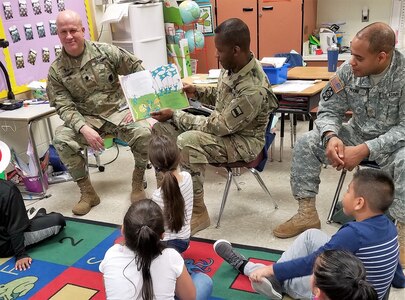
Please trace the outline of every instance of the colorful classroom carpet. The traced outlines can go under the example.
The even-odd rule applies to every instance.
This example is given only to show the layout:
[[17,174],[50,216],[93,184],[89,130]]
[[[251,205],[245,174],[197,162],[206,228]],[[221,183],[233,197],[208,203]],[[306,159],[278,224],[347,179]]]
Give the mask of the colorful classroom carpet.
[[[91,221],[67,218],[67,227],[57,236],[44,242],[28,251],[33,260],[31,268],[25,271],[18,271],[14,269],[14,258],[0,258],[0,300],[23,299],[70,299],[78,300],[91,299],[105,299],[102,275],[98,270],[99,264],[103,258],[106,251],[115,242],[121,240],[120,231],[117,225]],[[212,299],[265,299],[252,291],[249,281],[246,276],[242,276],[215,254],[212,247],[213,241],[197,238],[193,238],[189,249],[183,254],[188,268],[197,271],[203,272],[212,277],[214,284]],[[281,251],[240,245],[234,245],[241,253],[251,261],[270,264],[280,257]]]

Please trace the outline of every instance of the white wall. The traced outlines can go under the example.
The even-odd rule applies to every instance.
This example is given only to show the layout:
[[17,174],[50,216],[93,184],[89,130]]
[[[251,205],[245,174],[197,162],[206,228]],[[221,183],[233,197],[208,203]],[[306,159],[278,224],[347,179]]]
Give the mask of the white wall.
[[102,27],[101,22],[103,15],[103,14],[106,8],[106,5],[95,5],[95,1],[93,0],[93,14],[95,22],[95,25],[97,29],[97,36],[95,37],[96,41],[99,37],[99,41],[102,42],[111,43],[112,38],[111,37],[111,31],[109,23],[103,26]]
[[[344,21],[347,23],[338,31],[345,31],[342,44],[348,46],[351,40],[358,31],[364,27],[374,22],[381,21],[389,24],[392,10],[392,0],[318,0],[317,23],[319,27],[323,22],[339,22]],[[362,10],[366,5],[369,10],[369,22],[361,22]]]

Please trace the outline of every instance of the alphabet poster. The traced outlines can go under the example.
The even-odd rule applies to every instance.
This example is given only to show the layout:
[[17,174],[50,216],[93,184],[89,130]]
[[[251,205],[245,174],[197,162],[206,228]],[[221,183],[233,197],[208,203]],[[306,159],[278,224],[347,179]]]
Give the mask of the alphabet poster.
[[[57,33],[56,22],[56,18],[59,12],[68,9],[74,10],[81,16],[85,30],[85,38],[90,39],[94,37],[93,30],[93,26],[91,22],[91,7],[88,0],[83,1],[73,0],[10,0],[6,1],[0,0],[0,39],[3,39],[10,44],[7,48],[0,48],[0,60],[7,69],[14,94],[20,93],[28,90],[26,85],[33,81],[42,80],[47,78],[48,71],[51,64],[62,49]],[[3,98],[7,96],[7,87],[4,73],[0,71],[0,97]]]

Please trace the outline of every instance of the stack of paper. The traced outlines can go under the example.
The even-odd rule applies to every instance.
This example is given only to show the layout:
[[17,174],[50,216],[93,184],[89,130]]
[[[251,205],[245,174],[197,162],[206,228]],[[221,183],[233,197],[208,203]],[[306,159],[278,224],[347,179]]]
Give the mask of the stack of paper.
[[282,67],[285,62],[287,58],[285,57],[263,57],[261,61],[260,61],[262,65],[271,66],[278,68]]
[[207,79],[218,79],[220,75],[221,69],[210,69],[208,74]]
[[272,87],[273,92],[280,93],[296,92],[300,92],[314,85],[314,81],[296,80],[288,80],[282,84]]

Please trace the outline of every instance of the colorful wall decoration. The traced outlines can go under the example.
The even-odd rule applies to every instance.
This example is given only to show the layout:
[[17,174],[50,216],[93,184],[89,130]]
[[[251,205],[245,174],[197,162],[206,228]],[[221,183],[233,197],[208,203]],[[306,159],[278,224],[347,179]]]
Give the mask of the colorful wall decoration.
[[[94,29],[91,16],[91,8],[89,0],[82,1],[74,0],[11,0],[7,1],[0,1],[0,38],[9,42],[9,47],[0,49],[0,61],[4,64],[8,71],[14,95],[28,90],[26,85],[33,81],[46,80],[48,71],[51,64],[62,48],[57,33],[56,22],[56,18],[59,12],[68,9],[74,10],[81,15],[85,29],[85,37],[88,39],[94,39]],[[4,74],[0,70],[0,98],[7,97],[7,89],[6,80]]]

